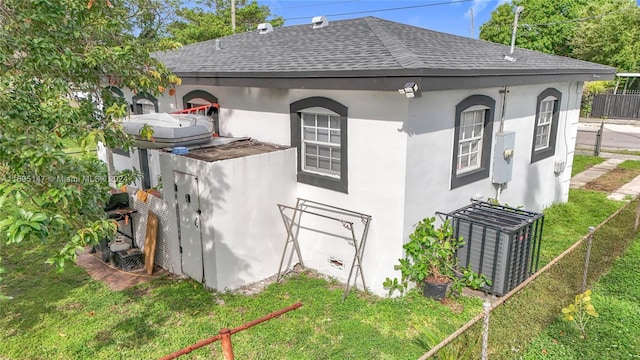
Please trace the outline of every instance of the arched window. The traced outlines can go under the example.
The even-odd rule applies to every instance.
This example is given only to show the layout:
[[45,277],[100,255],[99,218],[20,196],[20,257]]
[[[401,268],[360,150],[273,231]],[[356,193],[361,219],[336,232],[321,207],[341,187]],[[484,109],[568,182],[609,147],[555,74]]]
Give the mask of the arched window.
[[493,135],[493,123],[495,108],[495,100],[485,95],[473,95],[466,98],[457,104],[455,116],[454,147],[452,165],[451,188],[455,188],[489,177],[491,143]]
[[560,104],[562,93],[556,89],[552,88],[548,88],[541,93],[537,98],[536,116],[531,155],[531,163],[535,162],[554,155],[556,142],[559,117]]
[[298,181],[304,183],[346,193],[348,192],[347,115],[347,107],[331,99],[323,97],[312,97],[300,100],[290,104],[291,131],[291,144],[298,148]]
[[158,112],[158,102],[156,98],[150,94],[143,92],[139,92],[138,94],[134,95],[132,99],[133,109],[134,114],[146,114],[151,113]]
[[[218,103],[218,98],[215,96],[205,91],[201,90],[193,90],[183,96],[183,109],[187,109],[195,107],[202,106],[210,104]],[[219,125],[218,108],[212,108],[210,115],[214,123],[214,129],[215,133],[219,134],[220,132]]]

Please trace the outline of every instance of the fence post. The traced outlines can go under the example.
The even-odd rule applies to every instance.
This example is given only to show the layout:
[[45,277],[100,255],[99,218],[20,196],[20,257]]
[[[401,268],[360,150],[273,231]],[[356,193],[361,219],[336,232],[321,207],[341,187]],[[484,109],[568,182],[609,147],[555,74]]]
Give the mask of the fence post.
[[585,292],[586,290],[587,282],[588,268],[590,257],[590,255],[592,244],[593,235],[595,230],[595,227],[591,226],[590,228],[589,226],[589,236],[587,242],[587,246],[585,258],[585,262],[582,281],[581,292]]
[[491,307],[491,303],[488,301],[483,302],[484,316],[483,330],[482,343],[482,351],[481,360],[487,360],[488,356],[488,347],[489,325],[489,320]]
[[222,328],[219,333],[221,336],[221,344],[223,352],[224,359],[227,360],[234,360],[234,356],[232,346],[231,337],[231,333],[230,329],[226,328]]
[[594,156],[599,156],[601,151],[602,141],[602,137],[604,126],[604,121],[601,121],[600,127],[596,135],[596,139],[594,151]]

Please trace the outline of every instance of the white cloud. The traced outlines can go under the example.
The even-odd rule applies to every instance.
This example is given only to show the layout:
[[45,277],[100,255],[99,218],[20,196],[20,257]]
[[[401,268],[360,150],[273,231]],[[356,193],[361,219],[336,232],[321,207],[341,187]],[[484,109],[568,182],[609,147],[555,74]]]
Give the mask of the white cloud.
[[474,15],[477,15],[486,9],[490,4],[494,3],[496,5],[490,9],[492,11],[499,6],[505,3],[510,3],[512,0],[473,0],[472,4],[469,9],[469,11],[465,13],[465,17],[468,18],[470,17],[470,13],[472,10]]

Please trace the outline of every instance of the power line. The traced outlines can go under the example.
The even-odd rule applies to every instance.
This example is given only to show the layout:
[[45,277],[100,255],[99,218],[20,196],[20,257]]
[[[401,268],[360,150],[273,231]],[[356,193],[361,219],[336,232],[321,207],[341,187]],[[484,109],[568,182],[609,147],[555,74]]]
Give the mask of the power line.
[[[629,11],[629,7],[625,9],[621,9],[609,12],[588,17],[553,22],[541,23],[520,23],[519,27],[527,28],[531,28],[549,26],[559,25],[573,23],[584,22],[590,20],[602,18],[606,16],[622,12]],[[481,25],[481,27],[485,27],[512,28],[511,24],[491,24],[487,23]]]
[[[346,13],[328,14],[324,16],[340,16],[362,14],[388,11],[403,10],[417,8],[429,7],[434,6],[455,4],[462,3],[471,2],[474,0],[453,0],[449,1],[436,3],[409,6],[390,8],[370,10],[365,11],[349,12]],[[290,18],[284,19],[285,21],[294,20],[308,19],[308,15],[304,17],[300,17]]]

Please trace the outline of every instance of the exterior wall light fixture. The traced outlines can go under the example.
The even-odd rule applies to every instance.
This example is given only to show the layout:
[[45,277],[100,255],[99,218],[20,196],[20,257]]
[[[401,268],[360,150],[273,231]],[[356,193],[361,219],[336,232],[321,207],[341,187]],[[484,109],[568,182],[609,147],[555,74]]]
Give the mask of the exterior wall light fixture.
[[402,88],[398,89],[399,94],[403,94],[408,98],[414,98],[419,89],[417,83],[415,82],[407,82]]

